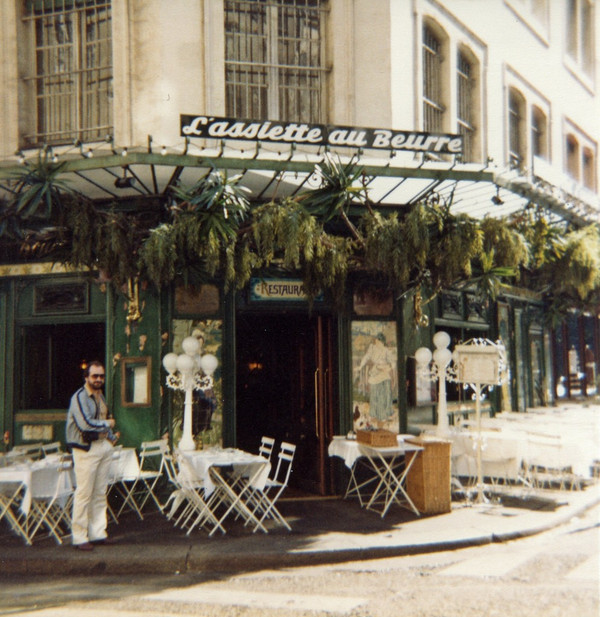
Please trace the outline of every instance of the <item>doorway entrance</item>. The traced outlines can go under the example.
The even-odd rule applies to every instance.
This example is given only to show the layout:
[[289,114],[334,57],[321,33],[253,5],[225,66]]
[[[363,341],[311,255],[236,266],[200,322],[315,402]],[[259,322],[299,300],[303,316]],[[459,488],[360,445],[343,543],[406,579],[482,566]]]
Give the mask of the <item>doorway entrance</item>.
[[244,313],[238,314],[236,322],[236,369],[237,389],[236,424],[237,446],[249,451],[256,451],[263,435],[274,437],[278,442],[287,441],[297,446],[290,486],[314,494],[325,495],[333,492],[333,483],[327,458],[327,446],[334,431],[334,411],[337,407],[337,348],[335,323],[331,316],[314,315],[310,316],[302,313]]
[[21,375],[18,400],[20,410],[38,410],[57,409],[64,410],[68,407],[71,395],[83,384],[82,364],[97,359],[104,362],[105,352],[105,323],[92,323],[49,324],[22,326],[21,331]]

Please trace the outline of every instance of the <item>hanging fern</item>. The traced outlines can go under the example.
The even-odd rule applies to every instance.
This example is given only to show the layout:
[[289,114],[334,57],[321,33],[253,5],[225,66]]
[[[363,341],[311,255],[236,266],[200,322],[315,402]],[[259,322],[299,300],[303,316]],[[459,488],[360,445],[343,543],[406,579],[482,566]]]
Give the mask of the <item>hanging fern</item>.
[[165,223],[151,230],[149,236],[142,246],[140,252],[140,262],[141,268],[151,282],[152,282],[159,288],[173,281],[176,275],[177,253],[177,246],[174,241],[176,236],[173,225]]
[[566,293],[584,302],[588,296],[600,288],[600,232],[597,226],[593,225],[568,233],[565,237],[565,251],[553,265],[552,269],[553,289],[559,293]]

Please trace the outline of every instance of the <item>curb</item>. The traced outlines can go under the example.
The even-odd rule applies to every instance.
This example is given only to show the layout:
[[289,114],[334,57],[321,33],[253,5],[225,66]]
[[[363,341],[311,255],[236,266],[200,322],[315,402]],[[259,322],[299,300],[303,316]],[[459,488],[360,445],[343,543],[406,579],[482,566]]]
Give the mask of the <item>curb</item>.
[[78,555],[69,545],[44,549],[35,554],[21,556],[15,559],[0,557],[2,568],[0,578],[49,575],[88,576],[136,574],[171,575],[175,574],[219,572],[228,573],[334,564],[345,562],[388,558],[455,550],[495,543],[501,543],[533,536],[563,525],[600,503],[600,496],[551,522],[529,528],[502,533],[487,533],[458,540],[390,546],[291,552],[232,552],[233,546],[221,556],[192,543],[179,546],[170,546],[166,552],[162,546],[130,545],[123,552],[116,552],[114,546],[100,549],[93,554]]

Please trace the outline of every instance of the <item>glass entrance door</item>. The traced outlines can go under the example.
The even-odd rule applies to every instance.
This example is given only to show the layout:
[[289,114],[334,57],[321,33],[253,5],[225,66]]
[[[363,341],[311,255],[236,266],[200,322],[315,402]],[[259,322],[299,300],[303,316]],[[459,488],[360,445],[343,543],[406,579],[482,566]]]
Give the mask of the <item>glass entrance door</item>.
[[256,452],[262,435],[274,437],[278,442],[287,441],[297,446],[291,483],[298,489],[316,494],[328,494],[332,489],[326,448],[333,431],[335,402],[336,348],[334,321],[330,316],[310,316],[299,313],[243,313],[237,316],[236,337],[236,439],[238,447]]

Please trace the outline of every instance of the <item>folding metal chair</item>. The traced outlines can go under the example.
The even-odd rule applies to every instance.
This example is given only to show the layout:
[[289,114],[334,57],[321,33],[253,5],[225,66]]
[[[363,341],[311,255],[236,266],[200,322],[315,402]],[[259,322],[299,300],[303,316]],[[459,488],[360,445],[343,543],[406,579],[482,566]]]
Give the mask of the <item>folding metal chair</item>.
[[62,539],[70,533],[71,525],[70,513],[74,491],[72,476],[73,462],[70,454],[62,456],[57,467],[53,466],[49,467],[40,466],[32,470],[32,500],[28,520],[28,534],[31,541],[42,528],[46,528],[51,536],[55,539],[57,543],[62,544]]
[[27,530],[27,514],[20,508],[25,490],[25,485],[21,482],[3,482],[0,486],[0,522],[5,521],[7,522],[12,532],[24,539],[27,545],[31,545],[32,543]]
[[119,508],[116,513],[111,508],[109,512],[116,521],[126,509],[135,512],[138,517],[143,521],[143,516],[135,497],[134,491],[140,479],[141,474],[139,464],[139,460],[135,451],[127,450],[120,448],[116,448],[113,452],[113,464],[114,474],[109,483],[109,495],[114,493],[118,495],[122,500]]
[[42,456],[42,449],[43,445],[40,441],[40,443],[28,444],[23,444],[14,446],[11,452],[16,458],[20,458],[28,460],[39,460]]
[[[276,506],[278,500],[287,487],[292,470],[292,465],[296,447],[295,445],[287,442],[282,442],[280,447],[276,469],[272,477],[268,479],[264,489],[260,490],[255,490],[252,497],[255,504],[255,513],[261,526],[265,519],[271,518],[279,522],[290,531],[291,527],[279,511]],[[254,533],[260,526],[255,526]]]
[[155,491],[163,475],[165,464],[165,455],[169,453],[169,446],[166,440],[163,439],[159,440],[142,442],[140,449],[140,476],[137,484],[134,488],[140,500],[138,508],[142,511],[149,498],[155,503],[158,509],[162,511],[163,507]]
[[264,435],[261,439],[261,443],[259,447],[258,453],[265,458],[270,461],[275,444],[275,439]]
[[62,450],[60,442],[56,441],[58,442],[54,442],[47,444],[43,444],[41,447],[42,456],[47,457],[53,454],[60,454]]
[[186,535],[190,534],[195,527],[210,527],[210,535],[219,528],[224,535],[225,530],[215,515],[213,511],[217,504],[217,495],[216,491],[208,500],[204,499],[203,493],[204,489],[197,483],[193,469],[183,456],[177,460],[178,472],[175,477],[175,483],[177,487],[178,497],[185,506],[175,522],[175,526],[180,526],[187,530]]

